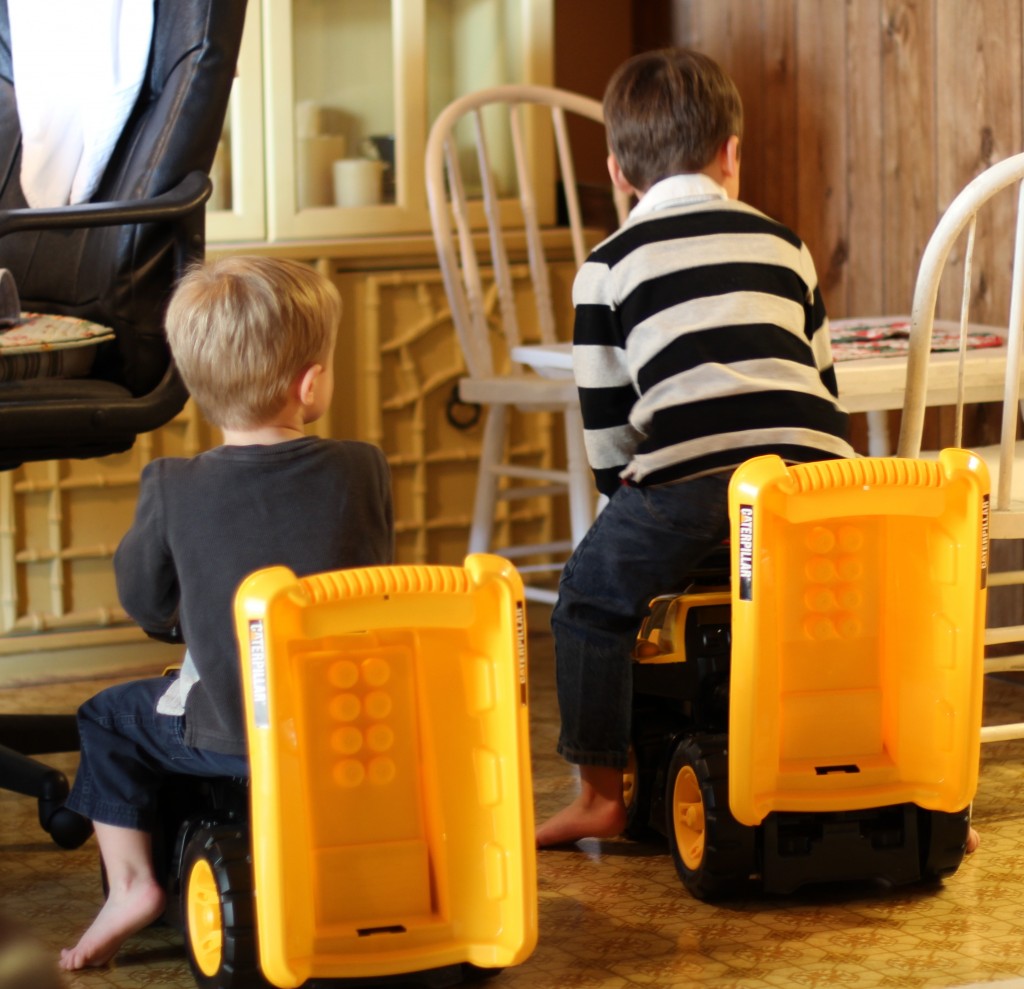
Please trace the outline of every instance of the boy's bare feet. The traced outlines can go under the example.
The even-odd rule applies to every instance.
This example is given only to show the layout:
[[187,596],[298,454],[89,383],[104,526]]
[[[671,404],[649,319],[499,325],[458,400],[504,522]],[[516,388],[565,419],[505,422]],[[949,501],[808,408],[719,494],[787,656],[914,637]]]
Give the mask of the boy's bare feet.
[[127,888],[116,892],[112,889],[103,907],[75,947],[61,950],[60,967],[66,971],[105,965],[114,955],[125,939],[153,922],[163,911],[166,897],[163,888],[154,881],[136,882]]
[[600,838],[614,837],[622,832],[626,824],[625,808],[619,803],[610,802],[599,805],[584,805],[581,797],[540,825],[536,831],[536,843],[539,848],[574,842],[587,837]]
[[976,851],[980,844],[980,837],[978,833],[973,827],[970,827],[966,843],[966,853],[970,854]]
[[619,835],[626,826],[626,811],[622,794],[623,771],[609,767],[584,765],[580,767],[581,791],[574,801],[536,828],[536,843],[539,848],[574,842],[587,837],[604,838]]

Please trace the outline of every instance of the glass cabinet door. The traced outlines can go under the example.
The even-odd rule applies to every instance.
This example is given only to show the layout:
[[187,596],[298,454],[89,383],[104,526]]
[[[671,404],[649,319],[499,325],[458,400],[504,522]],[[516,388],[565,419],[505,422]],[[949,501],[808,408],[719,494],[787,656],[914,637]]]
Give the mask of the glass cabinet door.
[[[444,108],[456,98],[477,90],[509,83],[551,84],[553,80],[553,0],[427,0],[426,91],[427,129]],[[489,127],[486,119],[490,114],[507,116],[507,110],[492,107],[484,110],[492,177],[502,198],[502,218],[512,226],[521,223],[517,202],[510,201],[517,195],[512,143],[506,127]],[[549,180],[553,175],[553,148],[549,121],[527,113],[526,122],[527,158],[533,163],[536,206],[542,218],[554,221],[554,187]],[[467,194],[473,199],[481,192],[476,142],[467,119],[454,132],[460,147],[460,167]],[[477,214],[477,206],[470,204],[470,218]]]
[[250,1],[247,5],[245,27],[226,121],[211,172],[213,192],[207,205],[206,224],[207,239],[211,241],[262,240],[266,238],[263,124],[262,31],[262,17],[259,3]]
[[[427,104],[428,120],[433,121],[451,100],[475,90],[506,83],[538,81],[540,66],[530,64],[524,32],[523,4],[514,0],[428,0],[428,43]],[[504,195],[515,194],[511,144],[495,144],[495,134],[490,134],[489,150],[497,189]],[[479,190],[478,168],[475,159],[475,141],[467,134],[460,161],[469,196],[474,196]]]
[[430,120],[456,95],[499,82],[551,82],[552,0],[290,0],[263,0],[265,137],[267,174],[267,238],[274,240],[430,231],[423,174],[423,156]]
[[422,25],[415,23],[416,4],[384,0],[270,0],[264,5],[266,49],[265,72],[268,162],[268,236],[271,240],[326,237],[415,228],[406,189],[400,187],[400,169],[379,156],[388,154],[385,139],[391,137],[393,149],[416,122],[404,97],[407,86],[413,93],[417,66],[409,61]]
[[[430,232],[424,184],[423,157],[430,121],[455,97],[485,86],[508,82],[552,82],[553,0],[250,0],[236,79],[224,132],[212,173],[214,192],[206,214],[209,241],[276,241]],[[511,183],[511,149],[491,149],[502,189]]]

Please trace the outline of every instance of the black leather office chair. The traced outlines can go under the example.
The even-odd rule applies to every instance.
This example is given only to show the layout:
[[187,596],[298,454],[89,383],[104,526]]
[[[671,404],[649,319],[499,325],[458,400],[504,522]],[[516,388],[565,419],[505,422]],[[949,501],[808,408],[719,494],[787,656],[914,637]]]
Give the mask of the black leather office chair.
[[11,67],[10,32],[6,0],[0,0],[0,266],[13,272],[24,310],[79,316],[115,330],[115,342],[101,346],[90,378],[44,378],[0,383],[0,466],[12,466],[24,461],[98,456],[130,449],[136,435],[164,424],[183,407],[187,395],[169,359],[162,328],[163,307],[179,272],[204,253],[204,205],[210,189],[208,175],[221,131],[234,73],[245,13],[245,0],[156,0],[153,40],[143,88],[91,202],[75,207],[27,210],[19,181],[21,146]]
[[[205,204],[211,189],[208,175],[226,114],[244,22],[246,0],[155,0],[152,44],[143,87],[94,195],[85,205],[29,210],[20,186],[21,139],[12,74],[10,25],[6,0],[0,0],[0,266],[13,272],[23,310],[80,317],[113,329],[115,340],[100,345],[89,377],[0,381],[0,470],[29,461],[93,457],[129,450],[138,434],[166,424],[183,406],[188,396],[170,358],[163,331],[163,309],[177,278],[188,264],[203,257],[205,248]],[[67,787],[60,773],[23,756],[77,748],[73,716],[28,717],[0,715],[0,786],[40,798],[40,820],[60,844],[75,845],[88,834],[60,810]]]

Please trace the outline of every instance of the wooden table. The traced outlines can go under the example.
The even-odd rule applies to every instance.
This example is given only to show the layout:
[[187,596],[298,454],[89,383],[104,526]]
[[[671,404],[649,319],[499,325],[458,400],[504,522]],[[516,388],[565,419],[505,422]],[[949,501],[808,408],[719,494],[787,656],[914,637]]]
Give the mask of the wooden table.
[[[907,361],[904,355],[838,360],[835,367],[841,401],[848,412],[866,412],[868,423],[868,453],[872,456],[886,456],[892,451],[888,435],[887,412],[903,408]],[[965,402],[1002,401],[1006,356],[1006,346],[968,349],[965,362]],[[543,375],[563,377],[572,373],[571,343],[559,343],[550,345],[523,345],[512,349],[511,356]],[[955,404],[959,357],[956,352],[944,351],[930,355],[928,405],[938,406]],[[852,324],[854,319],[833,322],[835,329]],[[977,326],[971,329],[1000,333],[997,328]],[[956,326],[948,322],[936,321],[936,328]]]

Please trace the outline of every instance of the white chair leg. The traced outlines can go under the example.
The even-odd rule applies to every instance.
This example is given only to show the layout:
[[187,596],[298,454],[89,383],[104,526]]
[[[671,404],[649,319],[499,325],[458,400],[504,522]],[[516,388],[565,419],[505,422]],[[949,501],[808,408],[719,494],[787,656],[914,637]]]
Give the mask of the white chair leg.
[[866,415],[868,442],[868,455],[874,457],[886,457],[891,455],[891,446],[888,427],[888,412],[877,410],[868,410]]
[[566,409],[564,414],[567,457],[567,467],[569,475],[568,489],[569,501],[571,536],[573,546],[577,546],[594,521],[596,498],[592,473],[589,467],[584,444],[582,418],[578,408],[571,407]]
[[497,496],[499,476],[494,468],[502,462],[505,440],[505,433],[508,408],[503,405],[492,405],[487,412],[483,434],[468,549],[468,553],[485,553],[491,550],[495,514],[498,502]]

